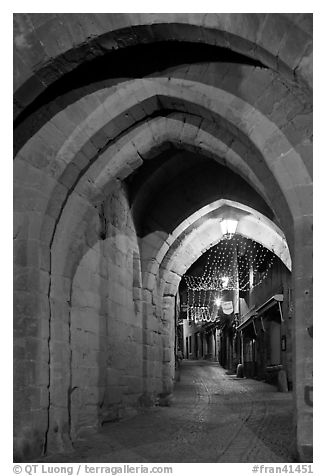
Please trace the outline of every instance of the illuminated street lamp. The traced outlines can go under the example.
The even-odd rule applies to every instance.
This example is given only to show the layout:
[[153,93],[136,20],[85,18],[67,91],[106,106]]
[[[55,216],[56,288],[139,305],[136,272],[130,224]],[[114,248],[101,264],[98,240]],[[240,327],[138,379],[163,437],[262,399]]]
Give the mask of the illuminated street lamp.
[[238,223],[238,220],[232,219],[223,219],[221,222],[221,226],[222,232],[225,237],[229,239],[235,234]]
[[216,298],[215,301],[216,306],[219,307],[221,304],[221,298]]

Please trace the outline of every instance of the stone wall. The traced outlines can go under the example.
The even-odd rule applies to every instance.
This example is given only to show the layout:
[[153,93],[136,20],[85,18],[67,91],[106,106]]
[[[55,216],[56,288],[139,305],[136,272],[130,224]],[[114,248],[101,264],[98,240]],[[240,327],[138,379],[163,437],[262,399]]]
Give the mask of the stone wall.
[[[40,341],[31,336],[31,341],[17,338],[15,352],[15,379],[19,385],[15,399],[16,449],[16,458],[22,460],[41,453],[46,445],[47,452],[69,449],[73,441],[86,431],[95,430],[103,423],[133,415],[141,405],[153,405],[162,391],[171,391],[174,374],[174,324],[164,317],[157,287],[151,291],[142,289],[141,265],[138,244],[125,186],[120,182],[116,182],[104,203],[97,208],[84,203],[85,219],[78,218],[78,226],[74,223],[75,230],[72,234],[68,224],[58,228],[51,250],[51,268],[43,285],[49,294],[44,296],[44,339]],[[29,347],[34,342],[35,360],[21,360],[20,344]],[[26,315],[28,303],[25,293],[19,293],[20,299],[25,299],[22,314]],[[37,294],[30,294],[31,301],[39,299]],[[40,270],[34,272],[35,277],[44,272]],[[17,278],[19,282],[20,272],[17,266]],[[34,414],[39,417],[32,421]],[[16,307],[21,302],[17,298]]]
[[142,325],[141,314],[136,310],[134,286],[134,267],[138,265],[133,256],[138,253],[137,241],[124,189],[120,186],[108,197],[103,210],[106,225],[101,240],[83,256],[73,280],[72,303],[72,334],[71,338],[72,350],[72,384],[73,394],[71,410],[72,425],[76,431],[95,426],[103,422],[121,418],[129,405],[133,407],[143,392],[142,375]]

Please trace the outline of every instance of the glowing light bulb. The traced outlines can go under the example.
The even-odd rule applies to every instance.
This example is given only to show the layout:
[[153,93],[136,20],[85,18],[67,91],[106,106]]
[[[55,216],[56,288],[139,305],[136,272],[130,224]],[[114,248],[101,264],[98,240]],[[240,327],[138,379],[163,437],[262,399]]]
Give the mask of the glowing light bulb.
[[221,227],[223,235],[233,235],[235,232],[237,227],[238,221],[239,220],[229,219],[225,219],[221,221]]
[[221,302],[221,299],[220,298],[216,298],[215,300],[215,304],[218,306],[220,306]]

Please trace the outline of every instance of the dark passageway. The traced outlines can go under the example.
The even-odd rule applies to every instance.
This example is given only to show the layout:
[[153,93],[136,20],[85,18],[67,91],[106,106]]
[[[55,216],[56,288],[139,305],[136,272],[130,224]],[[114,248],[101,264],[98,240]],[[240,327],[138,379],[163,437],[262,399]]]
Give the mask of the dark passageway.
[[292,425],[292,393],[279,393],[273,386],[253,380],[245,379],[237,379],[234,375],[230,375],[217,363],[201,361],[184,361],[181,368],[181,379],[176,385],[174,396],[170,406],[157,406],[141,414],[127,420],[104,425],[101,432],[95,436],[85,437],[75,444],[75,451],[70,454],[60,454],[41,460],[47,462],[201,462],[293,462],[294,440],[294,429]]

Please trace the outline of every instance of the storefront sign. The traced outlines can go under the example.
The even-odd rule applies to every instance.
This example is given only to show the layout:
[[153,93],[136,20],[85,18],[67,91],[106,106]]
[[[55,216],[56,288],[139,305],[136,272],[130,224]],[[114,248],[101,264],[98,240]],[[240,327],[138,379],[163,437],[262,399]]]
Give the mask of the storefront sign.
[[228,315],[232,313],[233,311],[233,302],[231,301],[222,301],[221,304],[223,312],[223,313]]

